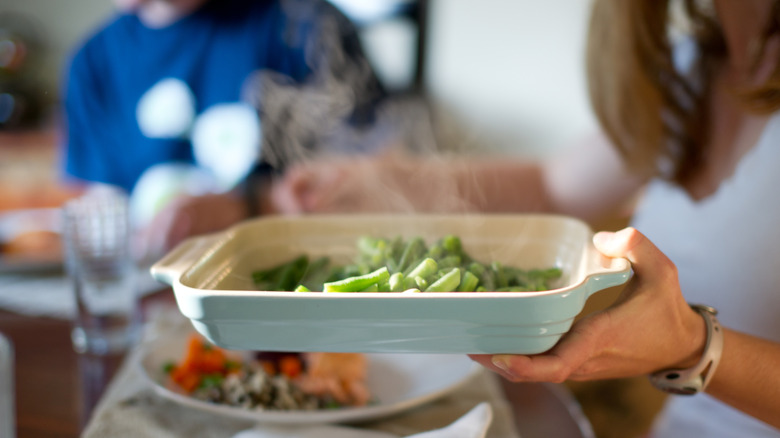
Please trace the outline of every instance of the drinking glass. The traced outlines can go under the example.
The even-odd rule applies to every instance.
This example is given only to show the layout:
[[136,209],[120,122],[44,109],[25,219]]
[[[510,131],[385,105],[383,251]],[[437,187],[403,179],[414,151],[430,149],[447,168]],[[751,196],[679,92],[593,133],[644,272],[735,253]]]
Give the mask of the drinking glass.
[[15,435],[14,382],[14,375],[13,368],[14,358],[12,346],[9,340],[0,332],[0,436],[5,437],[14,437]]
[[67,202],[63,208],[63,231],[66,269],[71,280],[77,309],[72,332],[73,345],[77,352],[102,355],[124,351],[134,342],[138,333],[138,311],[134,266],[130,248],[131,226],[129,217],[128,198],[122,190],[109,186],[98,186],[90,189],[82,196]]

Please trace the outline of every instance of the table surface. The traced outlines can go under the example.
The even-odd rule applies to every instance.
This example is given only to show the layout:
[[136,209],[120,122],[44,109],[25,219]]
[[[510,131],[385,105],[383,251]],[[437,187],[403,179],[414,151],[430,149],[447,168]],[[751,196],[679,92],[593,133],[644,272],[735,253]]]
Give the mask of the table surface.
[[[121,355],[98,358],[77,355],[72,348],[70,338],[70,321],[21,315],[0,310],[0,330],[12,343],[14,351],[16,429],[18,437],[78,437],[87,423],[94,407],[123,360]],[[519,433],[524,438],[544,437],[548,438],[561,437],[572,438],[593,436],[590,427],[575,400],[565,387],[558,385],[528,383],[518,384],[504,381],[503,385],[507,398],[512,404]],[[170,289],[144,297],[143,309],[160,303],[173,305]]]

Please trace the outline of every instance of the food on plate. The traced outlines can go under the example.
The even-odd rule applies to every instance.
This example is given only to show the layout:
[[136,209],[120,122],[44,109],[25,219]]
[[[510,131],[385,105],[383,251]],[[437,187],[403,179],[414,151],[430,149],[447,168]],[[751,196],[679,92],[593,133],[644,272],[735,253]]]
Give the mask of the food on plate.
[[312,410],[365,405],[370,402],[370,394],[365,384],[367,364],[364,355],[356,353],[257,353],[251,358],[214,346],[197,334],[192,334],[188,340],[185,356],[179,363],[172,362],[164,365],[164,372],[168,375],[170,389],[181,391],[194,398],[212,403],[229,405],[254,410]]
[[267,269],[253,271],[252,277],[257,288],[268,291],[325,292],[477,292],[494,291],[505,292],[528,291],[541,291],[553,289],[562,272],[558,267],[528,270],[507,266],[495,261],[485,264],[475,260],[463,249],[460,237],[449,235],[428,246],[421,237],[414,237],[406,241],[399,237],[390,239],[363,236],[357,241],[358,255],[355,264],[332,266],[329,257],[322,257],[312,260],[306,254]]
[[327,353],[313,352],[302,354],[306,361],[307,371],[296,380],[296,384],[305,392],[320,397],[333,397],[337,403],[349,406],[364,406],[370,401],[370,393],[365,384],[366,377],[367,363],[365,356],[359,353]]
[[0,253],[5,257],[28,260],[57,260],[61,259],[62,249],[62,242],[60,234],[52,231],[44,230],[36,230],[34,231],[26,231],[16,235],[8,241],[0,244]]

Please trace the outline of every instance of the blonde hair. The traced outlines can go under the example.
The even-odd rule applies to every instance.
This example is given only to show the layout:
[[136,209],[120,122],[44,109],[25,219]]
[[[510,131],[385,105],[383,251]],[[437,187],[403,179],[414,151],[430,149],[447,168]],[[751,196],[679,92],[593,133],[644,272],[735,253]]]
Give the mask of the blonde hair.
[[[699,167],[706,151],[708,126],[708,105],[707,98],[713,71],[726,57],[726,46],[721,28],[710,8],[696,0],[682,0],[680,5],[673,0],[594,0],[587,46],[587,68],[589,92],[594,111],[604,130],[623,156],[630,168],[647,175],[657,175],[684,185]],[[678,4],[687,24],[686,31],[697,45],[699,54],[690,72],[682,73],[673,64],[671,36],[673,9]],[[765,82],[750,90],[739,90],[739,96],[747,109],[757,113],[770,113],[780,109],[780,64]],[[764,56],[769,38],[780,33],[780,0],[773,5],[773,14],[756,47],[754,65]]]

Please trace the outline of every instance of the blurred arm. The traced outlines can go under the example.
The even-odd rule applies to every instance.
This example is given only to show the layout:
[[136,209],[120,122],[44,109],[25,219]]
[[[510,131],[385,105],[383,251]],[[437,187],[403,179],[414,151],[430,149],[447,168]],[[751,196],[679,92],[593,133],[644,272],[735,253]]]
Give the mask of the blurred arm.
[[647,180],[630,174],[613,148],[600,137],[592,137],[566,151],[562,156],[540,163],[507,156],[485,158],[384,156],[315,162],[293,168],[274,189],[274,202],[277,209],[284,213],[378,211],[411,212],[553,212],[577,216],[586,219],[596,218],[629,199]]

